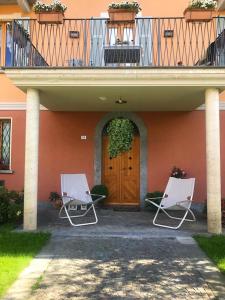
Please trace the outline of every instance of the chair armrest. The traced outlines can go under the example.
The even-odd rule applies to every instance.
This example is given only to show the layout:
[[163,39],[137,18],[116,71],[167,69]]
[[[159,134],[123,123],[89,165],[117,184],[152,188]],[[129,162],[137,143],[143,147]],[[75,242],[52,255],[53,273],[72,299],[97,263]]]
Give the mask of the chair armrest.
[[107,197],[105,195],[93,194],[90,193],[91,196],[97,196],[98,198],[94,200],[93,199],[93,203],[95,203],[99,202],[99,201],[104,199],[105,198]]
[[73,200],[73,198],[69,196],[62,196],[63,203],[67,202],[65,203],[67,203]]
[[90,193],[91,196],[97,196],[105,198],[106,196],[105,195],[95,194]]
[[[192,200],[187,199],[187,200],[180,201],[175,204],[179,206],[181,203],[192,203]],[[181,204],[181,206],[182,206],[182,205]]]
[[157,199],[162,199],[166,197],[161,196],[163,197],[152,197],[144,199],[147,200],[152,199],[150,200]]

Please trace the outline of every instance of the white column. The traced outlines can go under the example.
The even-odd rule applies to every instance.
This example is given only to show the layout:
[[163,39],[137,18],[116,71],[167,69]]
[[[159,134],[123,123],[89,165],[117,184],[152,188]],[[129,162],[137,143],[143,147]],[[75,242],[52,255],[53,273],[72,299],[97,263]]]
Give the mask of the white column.
[[205,93],[206,120],[206,149],[207,171],[207,209],[208,231],[210,233],[219,234],[222,232],[221,219],[221,177],[220,150],[220,122],[219,99],[219,90],[214,88],[208,88]]
[[25,154],[25,169],[24,192],[24,230],[36,230],[37,226],[37,200],[38,178],[38,159],[39,137],[39,115],[40,105],[39,94],[38,90],[31,88],[27,90],[27,97],[26,120],[26,131]]

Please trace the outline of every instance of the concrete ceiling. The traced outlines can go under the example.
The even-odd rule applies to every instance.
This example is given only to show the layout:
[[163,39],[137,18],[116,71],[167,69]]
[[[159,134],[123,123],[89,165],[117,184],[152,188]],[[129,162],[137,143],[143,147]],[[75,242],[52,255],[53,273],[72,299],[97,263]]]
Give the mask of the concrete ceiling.
[[[39,87],[41,94],[41,104],[50,110],[55,111],[134,111],[184,111],[196,109],[199,106],[204,103],[204,88],[178,87],[139,87],[135,86],[131,87],[126,86],[120,87],[114,87],[106,86],[104,87]],[[114,102],[120,98],[128,102],[125,104],[117,104]],[[101,100],[102,96],[106,100]]]
[[[30,88],[39,90],[41,95],[40,100],[41,104],[50,110],[55,111],[190,111],[195,109],[205,102],[205,90],[208,88],[217,88],[221,91],[225,90],[225,69],[221,68],[217,69],[216,68],[168,69],[121,69],[55,69],[43,68],[35,69],[5,69],[6,74],[18,88],[25,92]],[[120,98],[126,101],[126,104],[117,104],[114,102]]]

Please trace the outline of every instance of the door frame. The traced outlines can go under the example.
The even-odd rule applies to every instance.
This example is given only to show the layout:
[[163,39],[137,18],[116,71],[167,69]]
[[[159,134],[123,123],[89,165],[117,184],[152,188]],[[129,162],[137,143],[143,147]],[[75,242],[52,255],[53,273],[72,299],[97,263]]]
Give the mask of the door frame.
[[148,162],[147,164],[148,156],[147,130],[147,129],[143,121],[137,114],[130,112],[110,112],[105,115],[99,122],[96,127],[95,132],[95,154],[94,167],[95,175],[94,173],[95,179],[94,177],[95,184],[101,184],[102,170],[102,132],[106,124],[111,120],[115,118],[121,117],[126,118],[130,120],[135,123],[139,131],[140,139],[140,207],[143,208],[145,207],[145,203],[144,198],[147,192],[147,188],[148,176],[147,170]]

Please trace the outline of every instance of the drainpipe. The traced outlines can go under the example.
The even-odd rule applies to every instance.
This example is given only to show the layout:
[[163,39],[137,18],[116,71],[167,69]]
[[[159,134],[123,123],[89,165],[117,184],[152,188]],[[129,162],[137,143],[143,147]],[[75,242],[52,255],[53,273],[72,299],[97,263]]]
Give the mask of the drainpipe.
[[220,10],[225,10],[225,0],[218,0],[217,7],[217,8],[220,12]]
[[30,6],[27,0],[17,0],[17,2],[20,7],[24,13],[29,13],[31,11]]

